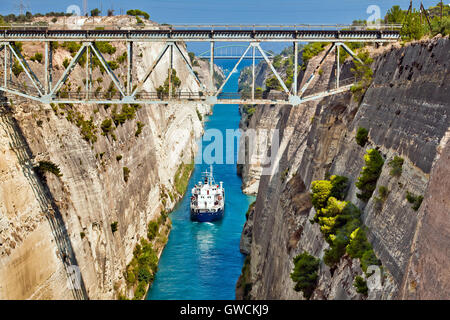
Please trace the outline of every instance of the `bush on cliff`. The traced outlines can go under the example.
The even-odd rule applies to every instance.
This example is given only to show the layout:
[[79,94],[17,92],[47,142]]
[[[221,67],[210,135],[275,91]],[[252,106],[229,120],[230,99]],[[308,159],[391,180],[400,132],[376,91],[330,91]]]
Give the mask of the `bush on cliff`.
[[294,269],[290,276],[295,283],[294,291],[302,291],[305,298],[308,299],[310,298],[316,286],[318,277],[318,272],[320,260],[311,255],[307,252],[297,255],[294,259]]
[[353,93],[355,101],[361,101],[367,89],[372,82],[373,76],[373,71],[370,67],[373,61],[368,52],[366,51],[362,51],[357,55],[361,62],[354,60],[354,66],[351,70],[357,82],[351,87],[351,92]]
[[350,236],[350,241],[346,248],[346,252],[352,258],[359,258],[362,270],[366,273],[368,266],[373,265],[381,265],[381,263],[376,256],[373,250],[372,245],[368,242],[365,230],[361,227],[354,230]]
[[424,197],[421,195],[416,196],[408,191],[407,190],[406,198],[409,203],[413,204],[412,208],[416,211],[420,208],[422,202]]
[[45,172],[49,172],[55,175],[55,176],[60,177],[62,176],[59,166],[50,161],[44,161],[46,160],[42,161],[39,161],[39,165],[36,167],[36,171],[43,177]]
[[345,198],[348,187],[348,178],[343,176],[332,175],[329,180],[321,180],[313,181],[311,189],[312,189],[311,198],[312,196],[312,203],[316,211],[317,212],[326,206],[329,198],[334,197],[337,199],[342,200]]
[[366,202],[369,200],[375,190],[377,181],[381,173],[384,161],[380,153],[375,149],[369,149],[364,157],[366,166],[363,167],[357,182],[355,184],[357,188],[362,192],[356,195],[358,198]]
[[391,167],[390,174],[392,176],[398,177],[401,176],[402,172],[402,168],[404,161],[404,159],[400,157],[396,156],[387,164]]
[[357,292],[363,294],[363,295],[367,295],[368,294],[368,290],[367,283],[361,276],[356,276],[353,284],[356,289]]
[[357,133],[355,137],[357,144],[362,147],[367,143],[368,139],[368,131],[366,128],[360,127],[359,127],[357,131]]

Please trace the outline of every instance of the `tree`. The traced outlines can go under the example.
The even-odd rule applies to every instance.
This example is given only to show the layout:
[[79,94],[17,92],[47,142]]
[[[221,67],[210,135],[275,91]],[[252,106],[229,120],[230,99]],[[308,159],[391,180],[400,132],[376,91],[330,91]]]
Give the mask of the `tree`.
[[366,166],[363,167],[357,182],[355,184],[358,189],[361,190],[361,193],[356,195],[358,198],[366,202],[369,200],[375,190],[377,181],[381,173],[384,162],[384,160],[379,152],[375,149],[369,149],[364,157]]
[[98,8],[94,8],[96,9],[91,10],[91,16],[98,16],[102,13],[101,12]]
[[305,251],[304,253],[297,255],[294,259],[294,269],[290,276],[292,280],[296,283],[294,289],[296,291],[302,291],[305,298],[308,299],[310,298],[316,286],[318,277],[318,271],[320,260],[311,255]]
[[403,21],[405,17],[405,11],[402,10],[399,5],[395,5],[390,9],[389,9],[385,17],[385,23],[394,24],[401,24]]

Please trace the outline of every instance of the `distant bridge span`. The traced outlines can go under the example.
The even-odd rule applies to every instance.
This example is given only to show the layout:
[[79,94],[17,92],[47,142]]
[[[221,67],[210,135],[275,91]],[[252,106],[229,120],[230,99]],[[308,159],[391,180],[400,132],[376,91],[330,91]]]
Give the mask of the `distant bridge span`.
[[[335,87],[309,97],[303,95],[318,72],[327,55],[334,50],[337,58],[341,47],[355,59],[360,60],[345,43],[352,42],[371,42],[376,43],[397,42],[400,38],[399,25],[383,25],[376,29],[359,26],[298,26],[161,26],[144,29],[122,29],[115,27],[106,30],[98,27],[87,30],[51,29],[33,26],[11,27],[0,27],[0,51],[3,51],[3,75],[0,90],[9,94],[23,97],[44,103],[142,104],[197,101],[212,104],[228,103],[245,104],[288,104],[297,105],[304,102],[345,91],[350,89],[351,84],[340,85],[340,60],[336,58],[337,69]],[[316,69],[301,89],[297,89],[298,63],[298,55],[294,55],[294,77],[290,90],[272,64],[268,53],[261,48],[260,44],[265,42],[293,42],[293,52],[298,52],[298,42],[328,42],[332,44]],[[178,42],[194,42],[210,42],[210,48],[210,87],[214,88],[214,60],[227,57],[215,56],[215,44],[221,42],[235,42],[246,43],[243,54],[235,57],[238,61],[218,90],[208,91],[194,71],[189,59],[179,47]],[[143,91],[143,86],[167,52],[170,63],[168,74],[172,75],[174,51],[180,55],[190,73],[201,88],[199,92],[173,92],[170,80],[168,94]],[[133,58],[133,44],[140,42],[164,42],[163,48],[143,78],[136,81],[132,78]],[[127,70],[126,81],[121,82],[96,45],[97,41],[124,41],[127,46]],[[64,71],[60,79],[54,84],[52,80],[53,59],[52,54],[52,44],[56,41],[75,41],[83,43]],[[282,87],[283,92],[275,97],[263,96],[255,91],[255,59],[264,59]],[[238,67],[242,60],[248,58],[253,59],[251,94],[223,93],[222,91],[232,74]],[[44,79],[39,79],[15,45],[15,41],[26,42],[41,42],[44,48],[44,56],[45,70]],[[92,57],[98,58],[117,90],[113,93],[92,91]],[[77,64],[86,52],[86,73],[85,88],[76,92],[61,92],[62,87]],[[25,72],[31,85],[22,86],[13,81],[13,61],[19,64]]]

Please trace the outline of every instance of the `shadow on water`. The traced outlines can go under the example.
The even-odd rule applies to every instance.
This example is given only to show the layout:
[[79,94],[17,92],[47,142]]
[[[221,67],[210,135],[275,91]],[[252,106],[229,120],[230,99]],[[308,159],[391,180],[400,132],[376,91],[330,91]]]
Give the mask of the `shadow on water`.
[[7,104],[3,104],[0,108],[2,108],[0,115],[0,125],[8,135],[10,139],[10,148],[15,152],[24,175],[27,179],[33,191],[42,211],[50,225],[58,250],[58,254],[63,264],[69,282],[73,286],[70,288],[75,300],[87,300],[88,297],[83,279],[81,273],[77,274],[74,268],[78,266],[77,260],[63,219],[60,211],[46,182],[38,178],[34,170],[32,161],[33,155],[28,143],[17,121],[12,115],[11,109]]
[[[190,195],[191,189],[201,178],[201,173],[210,167],[208,163],[196,164],[186,194],[171,214],[172,228],[168,242],[161,256],[157,273],[147,296],[148,300],[194,299],[208,299],[231,300],[235,299],[235,286],[241,271],[245,256],[239,252],[240,237],[245,220],[245,214],[254,197],[244,195],[241,190],[242,179],[237,175],[236,165],[239,141],[235,141],[234,156],[234,164],[213,164],[215,182],[223,181],[225,190],[225,211],[223,219],[210,223],[202,223],[190,221]],[[226,129],[238,130],[240,118],[238,105],[214,105],[213,115],[206,118],[205,129],[219,129],[223,134],[224,140]],[[237,92],[239,72],[235,72],[223,90],[227,92]],[[219,65],[225,69],[231,70],[236,61],[228,60]],[[204,141],[202,149],[209,145],[211,141]],[[243,67],[251,62],[243,63]],[[225,149],[223,155],[225,160]]]

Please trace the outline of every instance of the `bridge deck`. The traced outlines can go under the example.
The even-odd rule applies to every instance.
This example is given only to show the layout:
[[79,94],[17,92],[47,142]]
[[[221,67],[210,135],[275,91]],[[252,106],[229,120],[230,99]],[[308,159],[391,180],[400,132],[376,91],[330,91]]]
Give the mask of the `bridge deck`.
[[365,41],[388,42],[398,41],[400,37],[399,31],[395,30],[199,30],[195,29],[189,30],[88,30],[47,30],[26,28],[20,29],[8,29],[0,31],[0,41],[62,41],[138,41],[142,42],[149,41],[213,41],[253,41],[257,40],[266,41],[306,41],[310,42],[317,41],[339,41],[344,42]]

